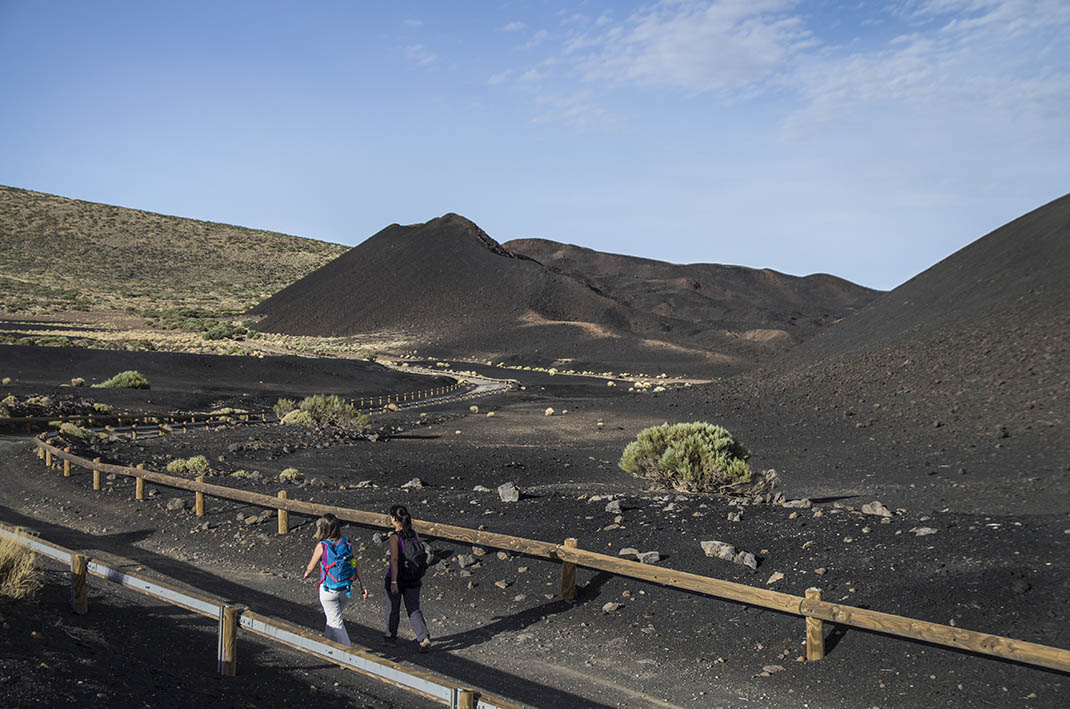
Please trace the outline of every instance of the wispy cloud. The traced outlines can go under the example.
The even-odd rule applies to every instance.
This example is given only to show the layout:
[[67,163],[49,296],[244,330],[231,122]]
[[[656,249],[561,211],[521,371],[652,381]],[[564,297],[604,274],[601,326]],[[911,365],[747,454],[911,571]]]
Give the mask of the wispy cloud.
[[488,78],[487,83],[491,85],[498,85],[503,84],[509,80],[512,75],[512,70],[506,69],[506,70],[493,74]]
[[617,117],[594,102],[591,92],[581,91],[568,94],[549,94],[536,96],[535,103],[538,111],[532,122],[537,124],[552,123],[565,123],[581,130],[600,130],[610,126],[617,122]]
[[547,40],[549,36],[549,32],[545,30],[539,30],[532,34],[532,35],[527,42],[523,45],[525,49],[533,49],[537,47]]
[[514,21],[507,24],[501,28],[501,31],[506,32],[514,32],[524,30],[527,26],[525,22]]
[[404,47],[404,53],[407,58],[421,66],[429,66],[437,62],[438,56],[429,50],[422,44],[416,44]]
[[402,22],[406,27],[413,28],[418,28],[423,26],[423,21],[417,18],[412,18],[410,19],[406,19]]

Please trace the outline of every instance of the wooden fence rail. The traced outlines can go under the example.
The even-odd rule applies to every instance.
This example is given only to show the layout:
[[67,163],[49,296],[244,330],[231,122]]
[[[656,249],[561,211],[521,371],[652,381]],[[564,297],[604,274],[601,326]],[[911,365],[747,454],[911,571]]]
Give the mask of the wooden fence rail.
[[[579,566],[804,617],[932,643],[1070,673],[1070,650],[1063,649],[820,600],[819,596],[802,597],[638,562],[580,549],[573,539],[557,544],[439,523],[413,520],[414,528],[425,535],[516,552],[563,563],[562,597],[570,596],[575,566]],[[315,516],[331,513],[348,522],[371,527],[389,527],[388,515],[261,494],[180,478],[143,469],[91,461],[55,447],[40,439],[34,439],[35,444],[45,451],[46,465],[54,458],[60,458],[67,464],[137,478],[164,486],[246,503],[270,509]],[[817,641],[813,623],[809,621],[807,637]],[[808,656],[823,656],[823,651],[808,647]],[[568,574],[568,565],[573,565],[573,574]]]
[[244,606],[211,595],[202,591],[182,588],[175,584],[117,568],[104,562],[89,559],[83,554],[51,543],[29,534],[25,530],[0,523],[0,538],[7,538],[37,553],[70,566],[72,571],[72,610],[77,613],[87,613],[86,572],[154,598],[218,621],[216,657],[219,674],[234,677],[237,671],[237,641],[239,628],[302,652],[320,657],[347,669],[353,670],[445,704],[450,707],[468,707],[486,709],[522,709],[523,705],[470,688],[458,685],[455,681],[420,668],[410,667],[357,648],[340,645],[292,623],[255,613]]

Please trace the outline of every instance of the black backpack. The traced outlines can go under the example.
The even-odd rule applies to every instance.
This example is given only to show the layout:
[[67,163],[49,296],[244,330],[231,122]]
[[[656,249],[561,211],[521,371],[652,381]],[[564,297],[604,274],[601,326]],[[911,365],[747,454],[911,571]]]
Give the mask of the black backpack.
[[424,575],[428,567],[428,555],[424,544],[415,532],[411,538],[405,539],[398,535],[400,550],[398,575],[399,581],[406,582],[418,582]]

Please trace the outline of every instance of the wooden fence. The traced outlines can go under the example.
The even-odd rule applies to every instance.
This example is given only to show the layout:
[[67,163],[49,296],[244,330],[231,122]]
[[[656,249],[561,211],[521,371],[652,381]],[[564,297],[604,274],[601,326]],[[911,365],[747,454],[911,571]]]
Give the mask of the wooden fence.
[[218,621],[216,654],[219,674],[235,677],[237,670],[238,631],[240,627],[254,634],[398,686],[456,709],[520,709],[521,705],[469,687],[460,686],[453,680],[422,669],[404,665],[357,648],[336,643],[295,624],[256,613],[243,604],[215,597],[203,591],[183,589],[174,584],[122,569],[27,534],[24,530],[0,524],[0,538],[7,538],[33,551],[71,567],[72,611],[80,615],[88,612],[87,576],[94,575],[157,599]]
[[[568,599],[574,596],[575,567],[582,567],[804,617],[808,659],[816,660],[824,657],[823,622],[831,622],[1066,672],[1070,672],[1070,650],[1063,649],[821,600],[820,589],[809,589],[804,597],[623,559],[581,549],[573,537],[558,544],[427,521],[414,521],[414,528],[424,535],[521,553],[529,556],[561,562],[561,597]],[[69,476],[71,464],[94,471],[94,481],[99,481],[99,471],[134,478],[138,499],[142,499],[144,481],[196,494],[195,514],[204,515],[203,495],[237,501],[279,511],[279,534],[288,533],[288,512],[320,517],[329,512],[350,523],[379,528],[389,527],[389,517],[383,514],[289,499],[282,492],[276,497],[205,483],[203,477],[193,481],[148,470],[87,460],[47,443],[43,436],[33,439],[46,465],[52,467],[56,458],[63,461],[64,474]]]

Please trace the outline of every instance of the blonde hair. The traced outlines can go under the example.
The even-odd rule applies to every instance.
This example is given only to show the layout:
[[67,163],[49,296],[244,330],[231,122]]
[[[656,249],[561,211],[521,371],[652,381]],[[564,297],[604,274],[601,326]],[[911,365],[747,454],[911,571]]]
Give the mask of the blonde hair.
[[315,535],[319,541],[341,537],[341,524],[337,517],[331,513],[326,513],[317,520]]

